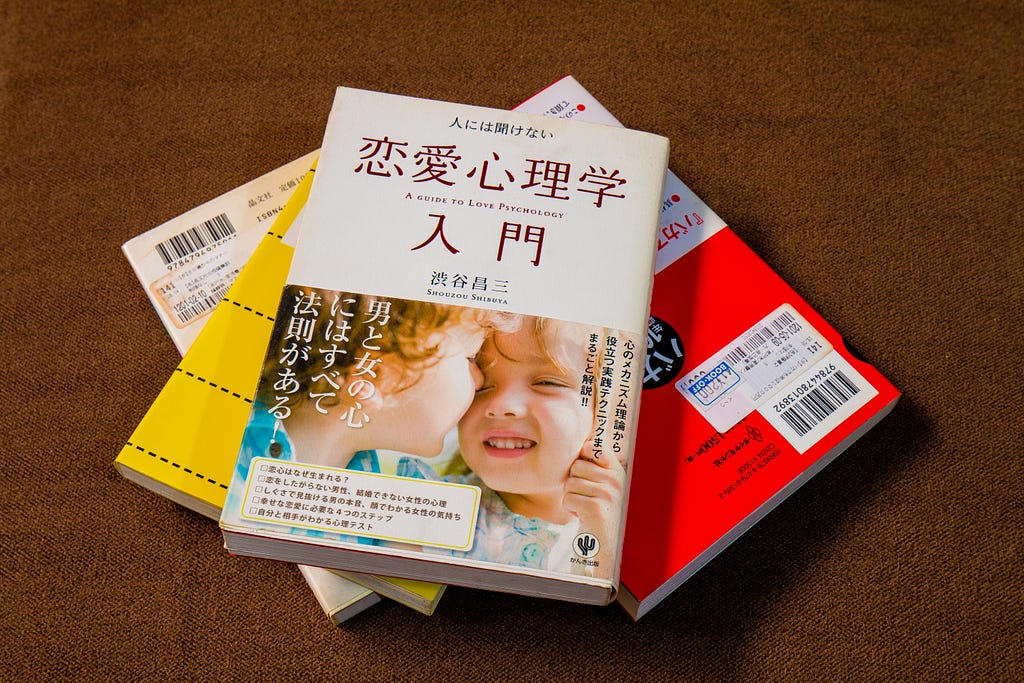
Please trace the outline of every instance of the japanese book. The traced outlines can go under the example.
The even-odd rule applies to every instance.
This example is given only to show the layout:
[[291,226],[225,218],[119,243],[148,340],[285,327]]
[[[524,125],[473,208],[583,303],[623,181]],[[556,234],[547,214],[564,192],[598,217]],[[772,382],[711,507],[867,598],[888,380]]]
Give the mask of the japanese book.
[[[849,348],[841,335],[761,259],[673,173],[667,174],[658,239],[656,271],[643,376],[643,392],[618,600],[634,618],[639,618],[860,437],[891,410],[901,395],[875,368]],[[587,116],[613,125],[618,122],[570,76],[520,106],[563,116]]]
[[315,150],[127,241],[122,250],[143,286],[153,306],[180,353],[185,353],[254,250],[316,158]]
[[375,593],[359,584],[343,578],[328,570],[304,565],[298,565],[300,572],[310,587],[317,601],[334,624],[338,625],[380,602],[381,598]]
[[342,578],[331,570],[299,564],[299,570],[316,599],[335,626],[339,626],[357,614],[372,607],[381,601],[381,597],[369,589]]
[[[312,178],[302,180],[294,196],[276,216],[269,230],[247,260],[235,253],[241,272],[228,290],[223,302],[208,317],[208,325],[192,339],[182,339],[186,354],[114,463],[123,476],[169,499],[214,519],[219,517],[265,349],[273,320],[266,312],[274,309],[290,260],[300,215]],[[426,614],[433,612],[445,586],[364,576],[330,577],[318,572],[314,593],[333,620],[350,616],[378,601],[370,588]],[[201,207],[206,215],[229,215],[230,206],[217,199]],[[262,177],[294,178],[303,175],[290,164]],[[222,197],[233,197],[263,180],[258,179]],[[308,172],[316,155],[302,157]],[[326,598],[344,598],[343,602],[323,603]],[[291,194],[294,190],[286,184],[279,192]]]
[[[342,88],[335,95],[299,237],[221,518],[226,547],[230,553],[604,605],[616,594],[628,474],[634,439],[657,231],[669,143],[661,136],[611,126]],[[443,463],[439,459],[451,432],[457,432],[457,452]],[[382,453],[401,453],[391,474]]]

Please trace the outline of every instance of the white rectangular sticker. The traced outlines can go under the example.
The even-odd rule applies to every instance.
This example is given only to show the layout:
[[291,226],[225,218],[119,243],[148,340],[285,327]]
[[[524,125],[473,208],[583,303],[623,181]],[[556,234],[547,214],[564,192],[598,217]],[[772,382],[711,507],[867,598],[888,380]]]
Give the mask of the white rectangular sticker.
[[255,458],[252,462],[241,515],[245,519],[282,524],[302,528],[459,550],[468,550],[472,545],[480,499],[480,489],[474,486],[416,479],[294,462],[283,462],[267,458]]
[[759,412],[802,454],[822,437],[877,395],[878,391],[838,352],[833,352],[814,364],[760,407]]
[[788,384],[806,368],[832,351],[832,345],[788,304],[783,304],[705,362],[677,381],[675,387],[709,422],[718,432],[725,432],[766,402],[773,395]]
[[216,307],[317,156],[317,152],[312,152],[201,205],[126,242],[122,249],[180,352],[184,353],[194,340],[210,312]]

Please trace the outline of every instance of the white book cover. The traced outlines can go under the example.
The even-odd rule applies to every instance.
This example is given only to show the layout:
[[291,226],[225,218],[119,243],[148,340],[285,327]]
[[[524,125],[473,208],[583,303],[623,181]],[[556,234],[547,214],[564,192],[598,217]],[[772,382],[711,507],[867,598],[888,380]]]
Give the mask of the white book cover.
[[[220,522],[231,553],[604,604],[614,599],[641,376],[668,147],[664,137],[606,125],[340,88],[329,118],[321,155],[250,419]],[[442,467],[436,459],[450,433],[457,434],[457,454]],[[383,451],[401,452],[394,475],[379,465]]]
[[182,356],[199,334],[209,317],[307,172],[318,155],[315,150],[200,205],[125,242],[122,249],[158,315]]

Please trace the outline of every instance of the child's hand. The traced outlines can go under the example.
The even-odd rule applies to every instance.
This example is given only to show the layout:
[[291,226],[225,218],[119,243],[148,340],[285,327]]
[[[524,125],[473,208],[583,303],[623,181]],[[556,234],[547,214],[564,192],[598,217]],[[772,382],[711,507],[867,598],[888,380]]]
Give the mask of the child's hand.
[[611,571],[611,563],[601,559],[613,556],[604,549],[612,550],[617,542],[625,477],[625,470],[616,457],[606,453],[598,460],[585,451],[572,465],[565,485],[564,508],[580,519],[579,530],[596,535],[602,548],[594,558],[597,562],[595,575]]

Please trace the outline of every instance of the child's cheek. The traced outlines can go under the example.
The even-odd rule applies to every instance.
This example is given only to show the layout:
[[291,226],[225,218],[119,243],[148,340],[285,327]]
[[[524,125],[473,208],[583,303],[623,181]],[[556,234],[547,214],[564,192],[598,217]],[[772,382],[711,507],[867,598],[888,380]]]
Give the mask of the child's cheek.
[[578,432],[578,439],[581,448],[591,437],[594,431],[596,421],[594,411],[589,407],[580,405],[577,398],[574,407],[574,422],[577,426]]

